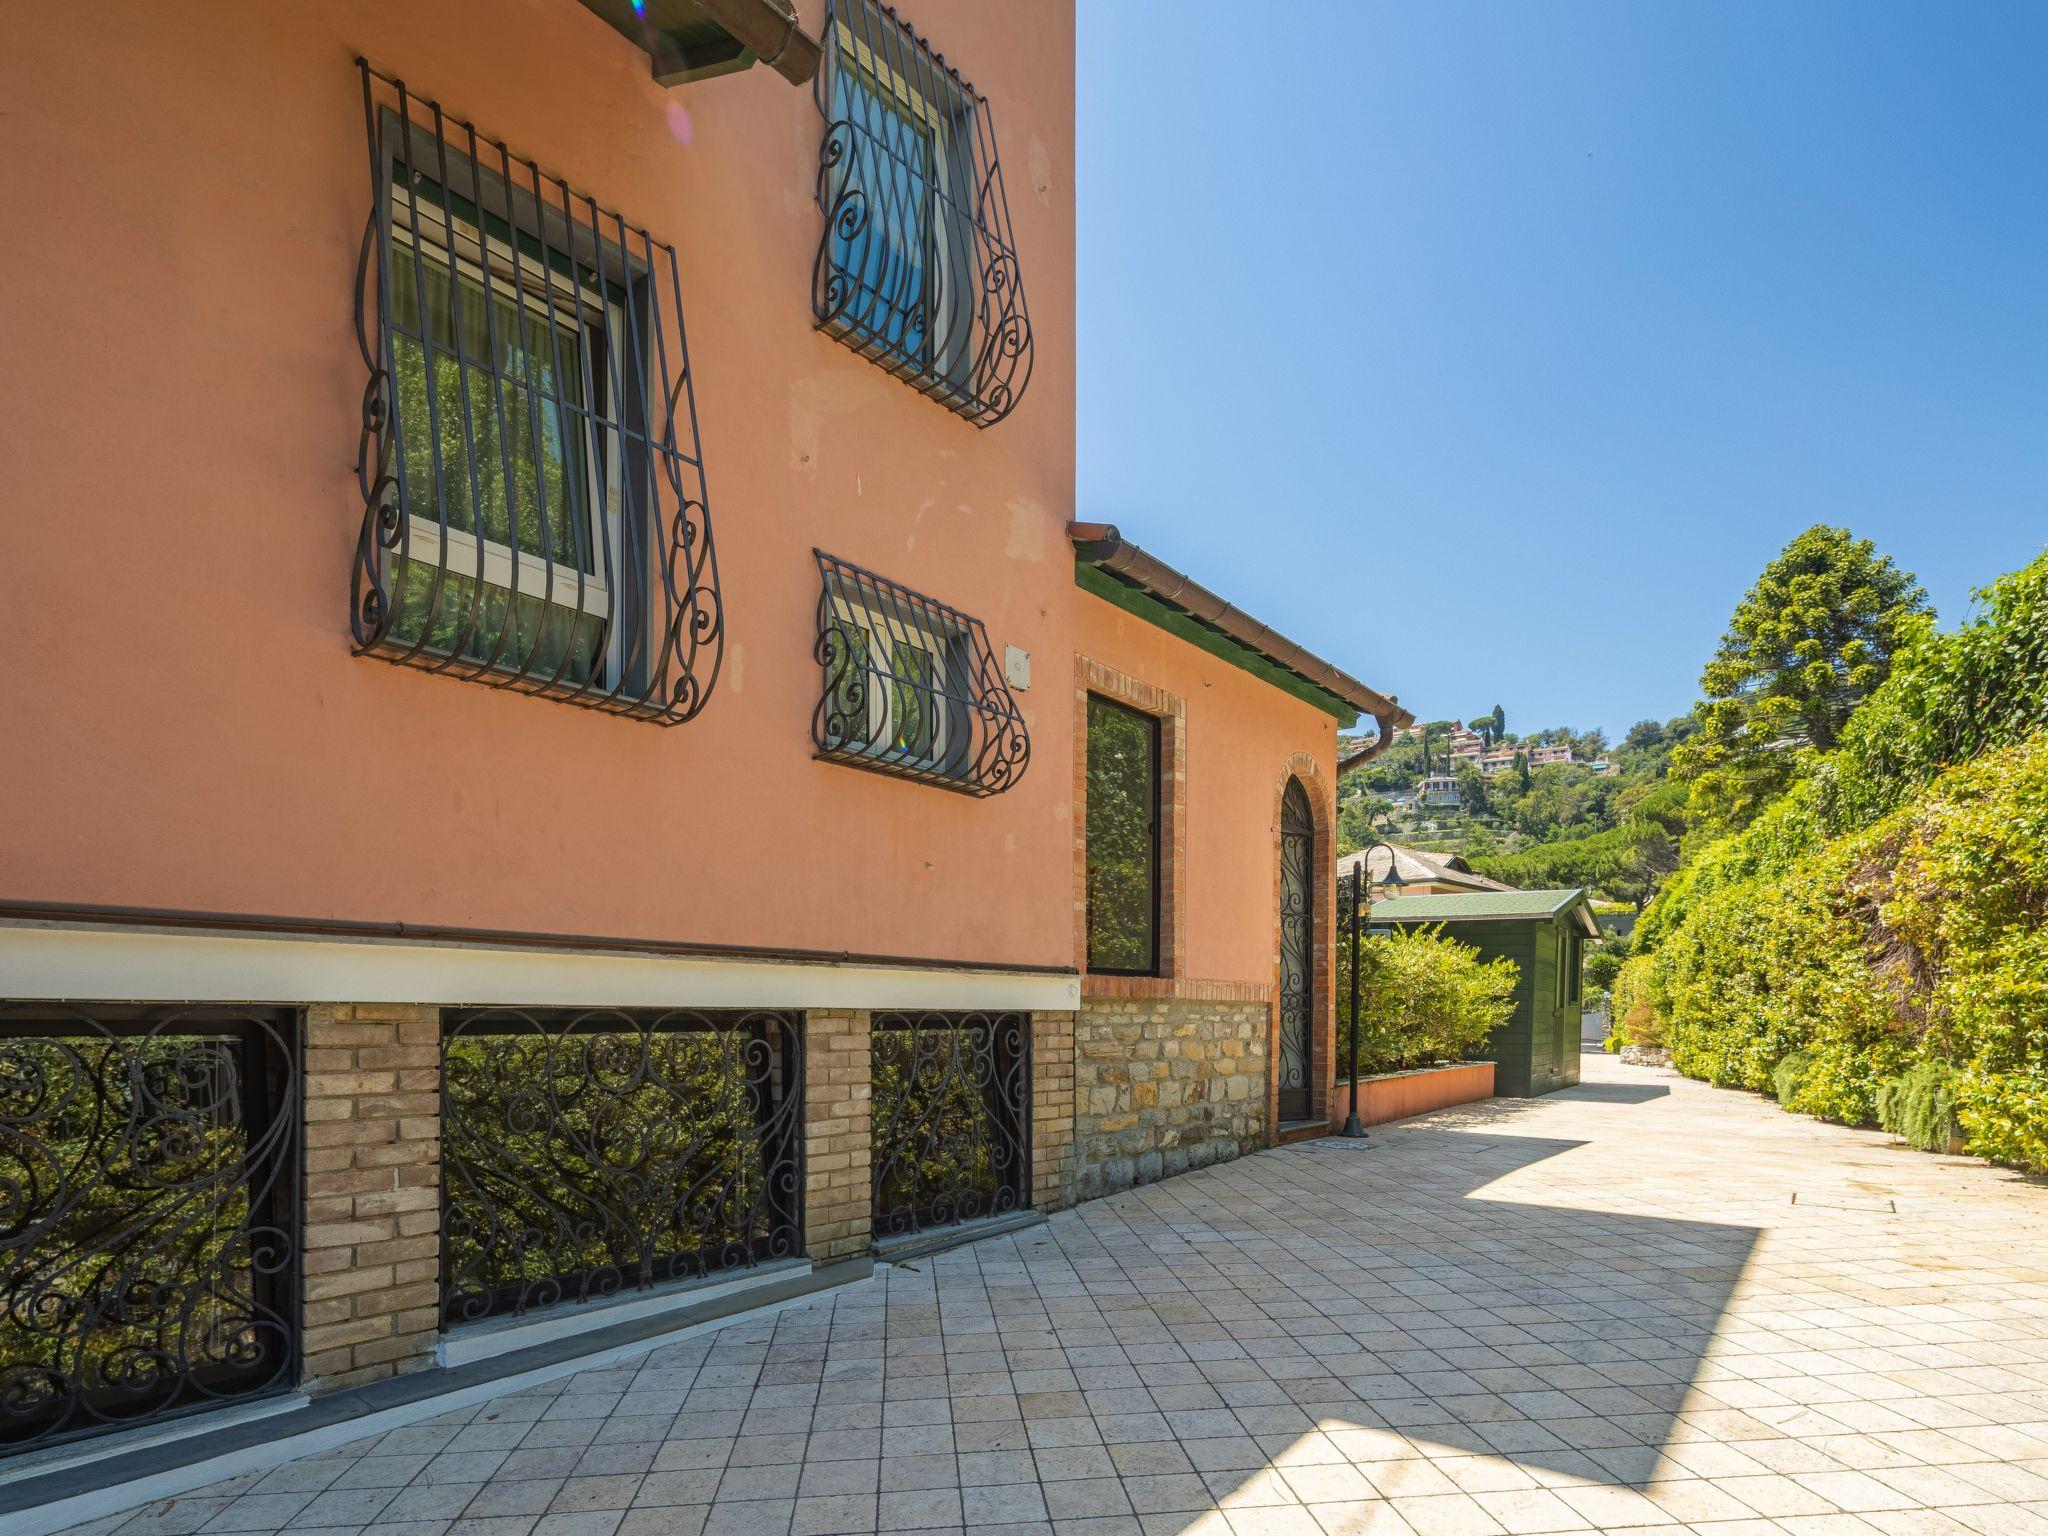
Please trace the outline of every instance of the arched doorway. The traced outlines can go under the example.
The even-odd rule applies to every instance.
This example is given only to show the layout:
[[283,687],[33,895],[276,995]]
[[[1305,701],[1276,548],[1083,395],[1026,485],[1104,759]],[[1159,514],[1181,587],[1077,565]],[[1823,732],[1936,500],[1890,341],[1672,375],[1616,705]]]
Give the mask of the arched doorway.
[[1281,1123],[1307,1120],[1312,1116],[1313,1044],[1316,1009],[1314,978],[1315,939],[1313,901],[1316,840],[1309,798],[1299,779],[1290,778],[1282,797],[1279,899],[1280,965],[1277,1112]]

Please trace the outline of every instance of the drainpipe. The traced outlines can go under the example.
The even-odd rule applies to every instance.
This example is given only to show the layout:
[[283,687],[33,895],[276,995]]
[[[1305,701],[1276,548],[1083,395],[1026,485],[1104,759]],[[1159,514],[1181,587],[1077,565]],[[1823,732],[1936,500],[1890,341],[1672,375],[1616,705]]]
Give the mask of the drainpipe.
[[[1337,766],[1337,775],[1340,780],[1347,774],[1376,758],[1392,744],[1394,728],[1404,712],[1394,708],[1385,713],[1374,713],[1378,734],[1372,742],[1349,757],[1341,759]],[[1389,695],[1388,704],[1398,706],[1398,699]]]

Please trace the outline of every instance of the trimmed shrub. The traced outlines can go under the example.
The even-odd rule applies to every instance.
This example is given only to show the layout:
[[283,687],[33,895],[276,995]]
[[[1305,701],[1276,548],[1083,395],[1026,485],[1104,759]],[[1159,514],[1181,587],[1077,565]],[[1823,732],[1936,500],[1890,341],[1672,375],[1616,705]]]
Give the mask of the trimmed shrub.
[[1793,1108],[1802,1080],[1812,1064],[1812,1055],[1805,1050],[1795,1049],[1780,1059],[1771,1072],[1775,1095],[1781,1107],[1789,1110]]
[[[1440,926],[1369,935],[1359,942],[1361,970],[1359,1068],[1361,1075],[1471,1059],[1512,1015],[1519,968],[1511,959],[1480,960],[1477,949],[1441,935]],[[1347,1006],[1340,1001],[1337,1046],[1340,1073],[1349,1068],[1350,1028]],[[1338,999],[1348,1000],[1350,959],[1340,945]]]
[[1954,1111],[1951,1070],[1943,1063],[1922,1060],[1902,1075],[1886,1080],[1877,1093],[1877,1114],[1881,1127],[1921,1150],[1933,1152],[1961,1151],[1964,1136]]

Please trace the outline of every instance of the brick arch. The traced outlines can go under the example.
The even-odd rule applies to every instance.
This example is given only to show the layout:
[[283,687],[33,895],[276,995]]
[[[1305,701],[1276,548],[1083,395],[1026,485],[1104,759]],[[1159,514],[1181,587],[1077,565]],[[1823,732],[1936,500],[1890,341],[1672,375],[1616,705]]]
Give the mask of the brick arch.
[[1290,780],[1299,780],[1308,800],[1316,842],[1311,871],[1311,909],[1313,913],[1315,952],[1311,965],[1316,1009],[1311,1032],[1310,1116],[1319,1127],[1327,1126],[1334,1079],[1334,958],[1336,813],[1333,783],[1314,754],[1299,752],[1292,754],[1275,780],[1271,806],[1272,991],[1267,1036],[1266,1120],[1268,1145],[1279,1144],[1278,1095],[1280,979],[1280,899],[1282,802]]

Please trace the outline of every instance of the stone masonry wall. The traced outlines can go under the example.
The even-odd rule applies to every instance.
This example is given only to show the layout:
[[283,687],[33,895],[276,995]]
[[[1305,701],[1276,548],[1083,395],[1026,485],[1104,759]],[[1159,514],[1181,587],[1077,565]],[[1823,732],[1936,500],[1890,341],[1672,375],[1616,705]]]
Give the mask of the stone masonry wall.
[[872,1203],[870,1146],[871,1092],[870,1018],[867,1012],[813,1009],[806,1014],[805,1184],[804,1209],[806,1248],[814,1262],[824,1263],[865,1252],[870,1244]]
[[315,1005],[307,1011],[305,1073],[304,1349],[306,1386],[315,1392],[343,1388],[431,1365],[438,1337],[440,1212],[439,1014],[436,1008],[408,1005]]
[[[1075,1150],[1070,1198],[1085,1199],[1239,1156],[1266,1145],[1268,1002],[1183,995],[1085,996],[1075,1022]],[[1197,991],[1201,985],[1182,983],[1181,991]]]

